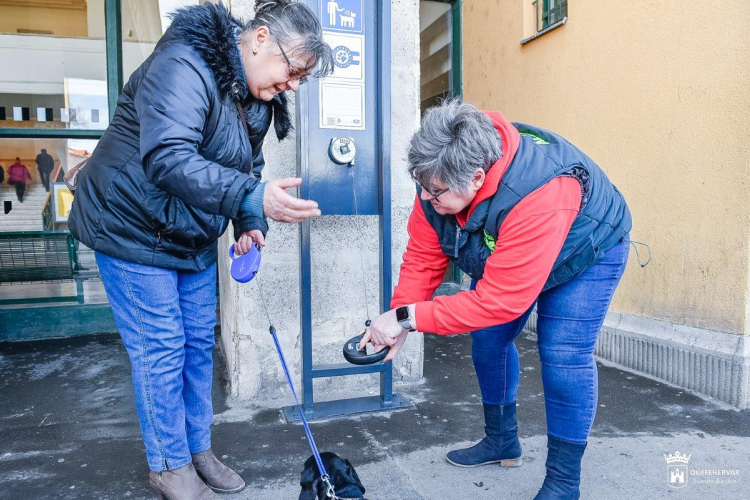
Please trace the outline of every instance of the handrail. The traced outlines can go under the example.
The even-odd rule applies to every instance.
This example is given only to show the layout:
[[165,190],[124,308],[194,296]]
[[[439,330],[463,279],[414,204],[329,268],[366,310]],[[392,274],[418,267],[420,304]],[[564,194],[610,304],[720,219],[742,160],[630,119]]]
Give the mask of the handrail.
[[62,163],[58,160],[56,160],[55,163],[56,164],[50,176],[50,183],[59,182],[58,178],[62,169]]
[[0,232],[0,239],[6,239],[10,237],[21,236],[43,236],[59,234],[70,234],[70,231],[66,230],[54,230],[50,231],[38,230],[33,230],[31,231],[16,231]]
[[49,204],[53,193],[49,192],[46,197],[41,211],[41,215],[44,216],[46,209],[47,211],[47,207]]
[[44,230],[50,230],[54,228],[53,220],[53,216],[51,206],[52,193],[48,193],[42,208],[41,215],[43,227]]

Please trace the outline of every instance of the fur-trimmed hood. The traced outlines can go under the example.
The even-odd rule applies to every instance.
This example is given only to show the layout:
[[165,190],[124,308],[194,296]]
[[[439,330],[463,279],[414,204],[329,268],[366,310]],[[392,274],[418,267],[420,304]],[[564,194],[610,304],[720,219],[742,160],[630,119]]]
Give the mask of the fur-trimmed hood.
[[255,98],[250,94],[238,45],[238,37],[243,28],[241,21],[231,15],[222,4],[207,3],[201,6],[192,6],[180,9],[173,14],[171,25],[167,33],[188,45],[198,52],[213,74],[222,98],[238,99],[244,106],[251,131],[254,127],[254,123],[264,107],[270,107],[273,113],[275,131],[279,140],[286,138],[292,129],[291,119],[287,107],[287,96],[283,93],[279,93],[268,103]]

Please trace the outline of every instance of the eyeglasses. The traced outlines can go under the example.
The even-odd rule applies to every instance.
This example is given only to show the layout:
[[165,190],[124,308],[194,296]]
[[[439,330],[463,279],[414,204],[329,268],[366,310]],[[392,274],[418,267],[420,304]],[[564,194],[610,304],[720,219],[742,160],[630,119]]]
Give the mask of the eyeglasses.
[[287,65],[287,73],[288,77],[292,80],[298,80],[299,84],[305,84],[307,81],[307,77],[304,72],[294,68],[291,62],[286,53],[281,45],[278,40],[275,40]]
[[449,191],[449,188],[442,189],[436,192],[432,192],[431,190],[420,184],[421,188],[429,194],[431,198],[432,199],[437,201],[439,197]]

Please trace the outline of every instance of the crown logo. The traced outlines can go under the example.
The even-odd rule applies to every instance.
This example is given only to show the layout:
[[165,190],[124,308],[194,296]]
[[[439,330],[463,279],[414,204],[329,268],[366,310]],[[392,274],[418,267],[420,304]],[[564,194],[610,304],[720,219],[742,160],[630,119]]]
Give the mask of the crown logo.
[[669,464],[677,463],[682,464],[688,464],[689,461],[692,455],[684,454],[677,451],[673,454],[664,454],[665,461]]

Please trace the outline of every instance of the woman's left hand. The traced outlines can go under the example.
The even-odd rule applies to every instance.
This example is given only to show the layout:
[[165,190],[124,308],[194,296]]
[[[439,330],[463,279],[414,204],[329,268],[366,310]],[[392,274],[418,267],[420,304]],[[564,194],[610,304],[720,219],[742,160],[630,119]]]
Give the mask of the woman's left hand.
[[[395,343],[390,348],[388,355],[384,358],[383,363],[388,362],[394,359],[400,350],[406,339],[409,333],[408,331],[403,331],[403,333],[398,336]],[[380,346],[376,345],[374,346],[378,351]]]
[[261,250],[265,245],[264,237],[262,231],[258,230],[251,230],[242,234],[235,244],[235,254],[239,256],[249,252],[253,243],[257,243]]
[[376,346],[393,346],[397,341],[397,337],[404,331],[397,319],[395,310],[390,310],[380,315],[372,321],[359,345],[363,346],[370,342]]

